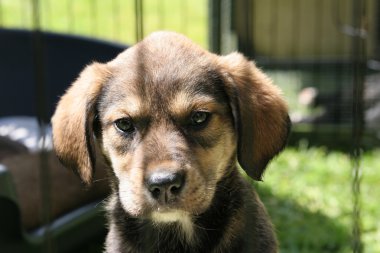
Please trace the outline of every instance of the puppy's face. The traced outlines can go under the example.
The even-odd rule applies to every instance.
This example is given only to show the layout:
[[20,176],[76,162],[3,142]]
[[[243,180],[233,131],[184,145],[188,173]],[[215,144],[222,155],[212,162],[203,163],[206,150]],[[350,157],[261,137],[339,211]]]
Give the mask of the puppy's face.
[[[207,65],[200,62],[205,60],[204,56],[185,51],[176,53],[187,60],[183,62],[164,56],[167,52],[157,50],[154,54],[138,48],[123,57],[123,64],[116,63],[113,72],[118,74],[109,79],[103,90],[98,106],[101,129],[101,140],[103,151],[112,166],[117,183],[120,200],[124,208],[130,215],[138,217],[156,216],[161,214],[179,212],[199,214],[205,211],[211,202],[217,183],[235,161],[236,152],[236,137],[233,125],[233,118],[227,95],[223,87],[223,79],[209,60]],[[143,67],[139,66],[139,60],[143,59]]]
[[226,56],[219,56],[205,51],[183,36],[168,32],[160,32],[152,35],[125,51],[112,61],[106,64],[95,63],[85,69],[62,98],[52,119],[54,148],[61,161],[67,166],[77,171],[84,182],[89,183],[92,177],[95,160],[95,142],[99,143],[105,156],[112,168],[116,193],[126,212],[135,217],[151,218],[158,221],[172,221],[199,214],[209,208],[219,181],[234,169],[237,161],[255,180],[260,180],[267,163],[284,147],[289,128],[287,108],[280,92],[256,66],[237,53]]

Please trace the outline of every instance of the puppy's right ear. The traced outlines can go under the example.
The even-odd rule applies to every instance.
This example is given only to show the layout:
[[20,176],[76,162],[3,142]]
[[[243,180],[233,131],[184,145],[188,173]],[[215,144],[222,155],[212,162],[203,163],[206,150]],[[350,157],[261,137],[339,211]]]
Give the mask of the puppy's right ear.
[[233,53],[218,59],[226,76],[225,88],[231,101],[231,105],[238,135],[238,160],[243,169],[255,180],[260,180],[269,161],[283,149],[286,144],[290,129],[290,122],[286,103],[279,88],[272,84],[271,80],[252,62],[247,60],[244,56],[238,53]]
[[74,170],[80,177],[84,183],[89,184],[92,179],[93,172],[95,165],[95,148],[93,126],[96,115],[96,104],[104,84],[110,75],[110,72],[105,64],[94,63],[83,70],[79,77],[71,86],[60,100],[52,119],[53,143],[56,154],[63,165]]

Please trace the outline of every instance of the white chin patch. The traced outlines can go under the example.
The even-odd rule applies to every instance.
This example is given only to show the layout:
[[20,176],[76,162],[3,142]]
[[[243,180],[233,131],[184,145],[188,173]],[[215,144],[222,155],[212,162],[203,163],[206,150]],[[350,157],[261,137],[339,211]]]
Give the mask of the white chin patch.
[[160,212],[156,211],[152,212],[151,217],[152,220],[156,225],[172,223],[177,223],[182,229],[182,231],[186,238],[191,241],[193,236],[193,223],[190,215],[186,212],[179,210],[172,210],[170,211],[164,211]]
[[154,222],[157,223],[169,223],[180,222],[180,223],[186,220],[190,219],[189,214],[183,211],[177,210],[172,210],[168,211],[155,211],[153,212],[151,217]]

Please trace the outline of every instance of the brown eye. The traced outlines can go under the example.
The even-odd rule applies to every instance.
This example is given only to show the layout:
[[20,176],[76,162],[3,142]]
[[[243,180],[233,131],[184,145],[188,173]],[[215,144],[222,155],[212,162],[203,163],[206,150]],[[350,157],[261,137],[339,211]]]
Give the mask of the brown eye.
[[114,124],[118,130],[122,131],[124,133],[130,133],[134,131],[134,126],[132,120],[129,118],[122,118],[115,121]]
[[206,125],[209,120],[210,116],[210,114],[209,112],[201,111],[197,111],[193,113],[190,120],[190,124],[194,127],[201,127]]

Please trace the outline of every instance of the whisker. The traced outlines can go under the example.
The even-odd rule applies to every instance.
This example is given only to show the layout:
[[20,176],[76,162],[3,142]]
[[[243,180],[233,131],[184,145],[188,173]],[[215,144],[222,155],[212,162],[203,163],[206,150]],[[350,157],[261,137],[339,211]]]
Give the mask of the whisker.
[[104,205],[108,202],[108,198],[106,198],[102,200],[95,205],[95,207],[97,207],[101,205],[103,205],[104,208]]
[[108,181],[112,178],[108,177],[106,178],[100,178],[93,180],[93,184],[94,183],[105,181]]

